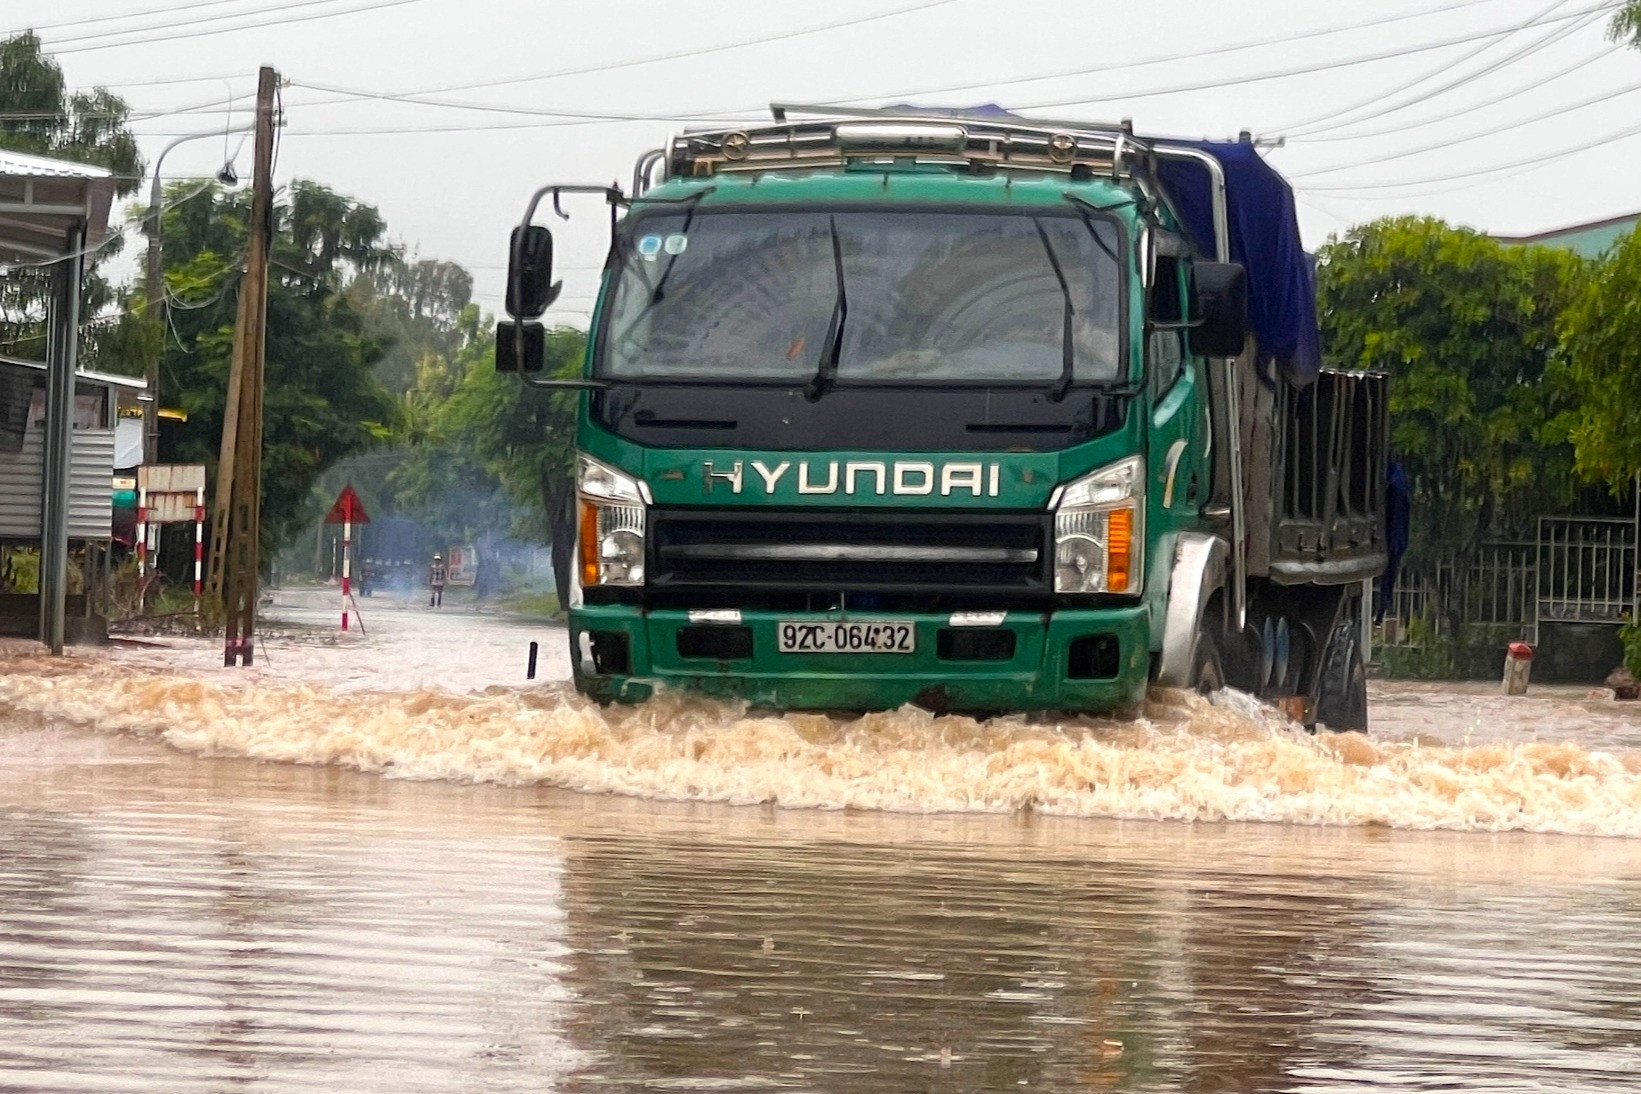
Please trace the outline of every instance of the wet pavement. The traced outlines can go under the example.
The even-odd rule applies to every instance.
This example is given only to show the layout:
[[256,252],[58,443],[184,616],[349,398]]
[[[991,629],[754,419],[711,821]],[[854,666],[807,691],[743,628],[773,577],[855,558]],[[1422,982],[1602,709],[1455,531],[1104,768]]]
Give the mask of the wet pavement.
[[655,1090],[1600,1091],[1641,1086],[1641,801],[1633,708],[1562,688],[1507,701],[1492,685],[1374,685],[1375,737],[1312,741],[1239,702],[1156,695],[1142,723],[975,723],[900,711],[842,723],[814,715],[778,719],[674,697],[631,711],[598,711],[553,682],[524,687],[525,643],[543,641],[543,674],[563,678],[561,634],[466,610],[365,602],[367,637],[338,638],[325,594],[285,593],[276,611],[290,622],[251,671],[222,669],[217,648],[185,640],[49,660],[14,645],[0,664],[0,1091],[646,1091]]

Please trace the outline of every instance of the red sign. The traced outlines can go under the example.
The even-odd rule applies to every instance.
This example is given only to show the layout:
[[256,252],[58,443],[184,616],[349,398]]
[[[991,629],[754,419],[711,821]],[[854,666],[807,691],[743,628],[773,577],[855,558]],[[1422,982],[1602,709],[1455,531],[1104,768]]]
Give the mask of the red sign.
[[350,521],[355,524],[370,524],[370,518],[353,487],[349,483],[342,490],[325,518],[325,523],[339,524]]

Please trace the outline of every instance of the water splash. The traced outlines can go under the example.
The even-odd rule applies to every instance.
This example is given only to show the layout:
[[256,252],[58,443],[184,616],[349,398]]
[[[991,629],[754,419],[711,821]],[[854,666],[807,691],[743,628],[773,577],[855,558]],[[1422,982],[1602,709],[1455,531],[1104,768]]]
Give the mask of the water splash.
[[0,677],[0,703],[17,711],[109,730],[154,735],[189,753],[347,767],[411,778],[543,785],[645,798],[920,813],[1033,811],[1070,816],[1199,821],[1242,821],[1641,836],[1641,755],[1546,742],[1462,746],[1370,739],[1358,734],[1311,736],[1245,698],[1228,693],[1214,704],[1186,692],[1154,691],[1137,722],[1085,719],[1046,723],[1015,717],[983,721],[905,709],[845,719],[816,714],[767,715],[691,696],[667,694],[641,706],[600,709],[560,683],[530,688],[491,687],[479,693],[346,691],[312,684],[237,686],[103,660],[13,657]]

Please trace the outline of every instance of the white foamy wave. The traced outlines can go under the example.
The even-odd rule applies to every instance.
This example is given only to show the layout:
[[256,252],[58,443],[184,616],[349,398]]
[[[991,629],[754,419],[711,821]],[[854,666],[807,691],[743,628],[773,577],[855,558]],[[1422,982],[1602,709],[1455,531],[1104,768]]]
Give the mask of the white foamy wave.
[[1010,812],[1025,809],[1073,816],[1200,821],[1249,821],[1641,836],[1641,756],[1539,742],[1462,747],[1371,740],[1358,734],[1310,736],[1242,697],[1224,696],[1216,704],[1184,692],[1155,691],[1138,722],[1085,719],[1045,725],[1018,718],[935,717],[914,707],[845,720],[818,714],[754,715],[736,706],[668,693],[638,707],[601,709],[560,684],[459,695],[436,691],[360,693],[309,685],[235,687],[95,660],[12,659],[0,679],[0,705],[107,730],[156,735],[186,752],[349,767],[413,778],[542,785],[651,798],[915,812]]

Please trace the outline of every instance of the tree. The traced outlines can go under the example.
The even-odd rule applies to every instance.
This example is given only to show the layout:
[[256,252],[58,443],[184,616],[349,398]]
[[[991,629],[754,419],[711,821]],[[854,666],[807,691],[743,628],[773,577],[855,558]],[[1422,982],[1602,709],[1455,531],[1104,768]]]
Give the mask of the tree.
[[122,98],[101,87],[88,92],[68,93],[61,66],[42,53],[40,39],[28,31],[0,42],[0,148],[105,167],[116,175],[116,194],[126,197],[138,187],[143,168],[135,137],[129,129],[129,107]]
[[1627,41],[1632,48],[1641,49],[1641,0],[1627,0],[1615,14],[1609,26],[1609,38],[1616,42]]
[[[476,308],[463,314],[464,347],[447,373],[424,376],[420,391],[431,409],[421,447],[396,476],[405,497],[431,523],[452,529],[463,522],[463,532],[507,528],[514,534],[551,541],[561,600],[565,597],[572,537],[563,531],[572,514],[577,396],[527,387],[516,377],[496,373],[494,366],[494,337],[488,324],[481,325]],[[586,333],[562,326],[549,332],[546,339],[547,376],[578,376],[586,350]],[[440,383],[448,385],[448,398],[442,398]]]
[[1387,218],[1354,229],[1320,248],[1318,287],[1324,346],[1333,362],[1348,368],[1383,369],[1391,374],[1392,453],[1405,464],[1413,494],[1414,537],[1409,565],[1451,560],[1465,565],[1485,535],[1523,533],[1540,511],[1566,504],[1574,489],[1573,453],[1557,415],[1567,398],[1546,371],[1557,348],[1557,321],[1583,279],[1584,262],[1567,251],[1506,246],[1476,232],[1427,218]]
[[1575,447],[1578,470],[1619,490],[1626,490],[1641,470],[1641,236],[1632,233],[1598,264],[1562,317],[1559,325],[1564,351],[1557,370],[1575,395],[1576,403],[1562,418]]
[[[40,39],[28,31],[0,41],[0,148],[101,166],[114,172],[116,194],[126,196],[137,188],[143,169],[135,137],[129,127],[129,108],[123,99],[102,88],[70,94],[60,66],[42,53]],[[50,269],[26,267],[0,275],[0,349],[40,358],[44,354],[46,301],[50,292]],[[83,289],[82,314],[89,317],[90,328],[82,356],[89,366],[101,365],[116,323],[104,314],[117,296],[94,270],[88,272]],[[92,263],[119,252],[117,236],[92,258]]]
[[[339,459],[386,441],[398,418],[398,407],[371,371],[385,348],[369,335],[346,290],[352,281],[397,259],[376,210],[312,182],[298,180],[274,209],[268,304],[265,383],[262,523],[266,548],[279,544],[302,520],[316,478]],[[215,465],[220,440],[249,210],[249,195],[213,188],[195,199],[174,203],[164,212],[165,252],[164,287],[169,300],[169,330],[162,362],[163,388],[189,416],[178,431],[162,438],[161,460]]]

